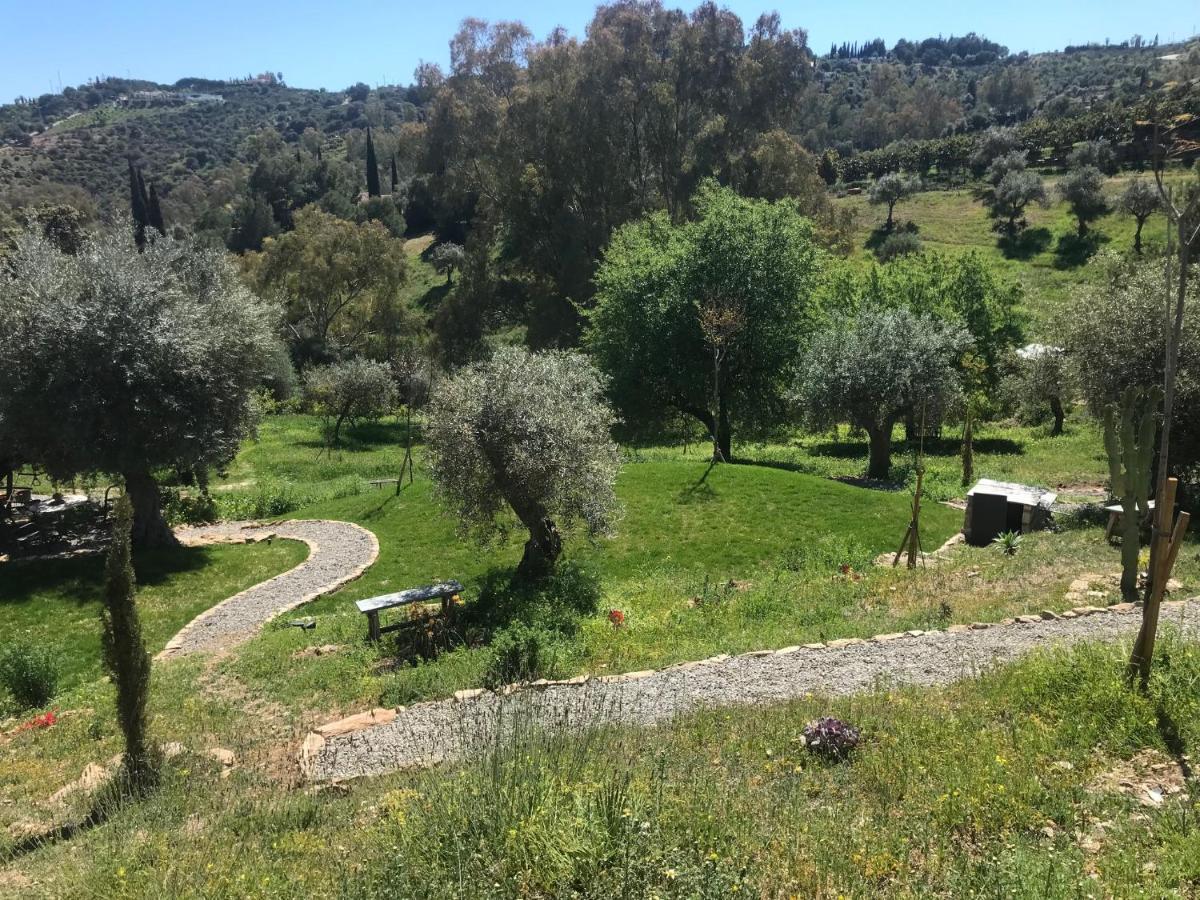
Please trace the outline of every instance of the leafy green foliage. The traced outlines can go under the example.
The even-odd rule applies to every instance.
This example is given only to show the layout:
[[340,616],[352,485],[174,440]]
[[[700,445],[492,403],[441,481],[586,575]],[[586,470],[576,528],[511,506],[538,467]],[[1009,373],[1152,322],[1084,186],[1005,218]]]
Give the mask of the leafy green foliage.
[[[610,379],[612,396],[634,430],[659,421],[671,411],[692,416],[722,437],[723,451],[728,459],[731,429],[753,434],[777,425],[784,417],[788,372],[797,360],[815,317],[812,299],[819,261],[810,226],[791,203],[747,200],[724,189],[706,185],[695,199],[697,218],[674,226],[664,214],[655,214],[616,232],[598,271],[596,306],[590,313],[587,344]],[[714,302],[735,311],[740,324],[728,339],[718,364],[720,407],[713,409],[714,367],[712,351],[702,328],[700,309]]]
[[1103,192],[1104,176],[1101,170],[1090,164],[1076,169],[1059,181],[1057,188],[1062,197],[1069,205],[1078,223],[1078,232],[1081,237],[1087,233],[1088,224],[1108,212],[1108,204]]
[[869,199],[872,204],[883,205],[887,207],[888,213],[884,228],[890,232],[893,227],[893,212],[897,203],[920,190],[920,180],[902,173],[890,173],[879,178],[872,183],[869,192]]
[[59,676],[53,649],[45,645],[18,640],[14,640],[0,648],[0,686],[6,690],[19,709],[36,709],[47,705],[57,692]]

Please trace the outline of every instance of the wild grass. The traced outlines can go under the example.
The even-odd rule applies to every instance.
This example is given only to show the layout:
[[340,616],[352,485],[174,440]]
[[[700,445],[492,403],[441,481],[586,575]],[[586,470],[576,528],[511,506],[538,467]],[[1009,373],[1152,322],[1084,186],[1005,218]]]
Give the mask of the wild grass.
[[[1145,791],[1170,775],[1200,738],[1200,647],[1166,636],[1148,697],[1128,691],[1121,675],[1127,647],[1106,644],[1046,653],[941,690],[881,686],[858,697],[809,697],[779,706],[704,711],[655,729],[599,727],[567,735],[525,728],[461,766],[392,775],[323,790],[304,788],[274,762],[261,733],[274,729],[258,715],[238,712],[187,683],[197,670],[173,671],[160,691],[192,703],[160,727],[163,737],[183,733],[187,749],[170,763],[162,790],[143,804],[115,810],[107,824],[0,867],[0,886],[22,896],[599,898],[1009,896],[1052,898],[1186,895],[1200,876],[1198,806],[1189,788],[1150,801]],[[798,738],[806,721],[830,713],[861,728],[863,743],[845,762],[831,763],[806,753]],[[107,738],[89,748],[83,723],[66,723],[61,731],[29,732],[0,754],[59,758],[69,743],[101,753]],[[203,750],[215,740],[239,749],[239,763],[227,778]]]

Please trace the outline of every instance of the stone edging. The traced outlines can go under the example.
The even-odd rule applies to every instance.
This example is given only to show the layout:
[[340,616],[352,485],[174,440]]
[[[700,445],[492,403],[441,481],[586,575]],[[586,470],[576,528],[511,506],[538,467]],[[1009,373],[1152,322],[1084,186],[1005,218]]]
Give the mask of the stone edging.
[[[308,545],[309,555],[301,563],[265,582],[255,584],[200,613],[175,634],[158,654],[153,657],[155,662],[166,660],[178,654],[191,631],[198,627],[209,617],[270,581],[292,573],[304,566],[321,550],[319,544],[312,538],[293,536],[272,532],[259,537],[246,536],[246,543],[256,543],[276,537],[286,540],[296,540]],[[368,561],[331,585],[320,590],[303,595],[274,610],[271,614],[272,618],[312,601],[361,577],[379,556],[379,542],[374,533],[354,523],[330,520],[278,520],[270,522],[245,522],[238,527],[244,531],[285,526],[292,523],[322,524],[326,523],[355,528],[368,536],[371,544],[371,555]]]
[[[412,707],[377,708],[319,726],[306,734],[298,754],[301,771],[307,777],[312,777],[312,764],[329,739],[356,733],[393,721],[400,712],[421,706],[445,703],[449,700],[467,703],[490,694],[505,696],[519,692],[566,686],[581,686],[590,682],[625,682],[641,680],[661,672],[684,671],[733,659],[730,654],[720,654],[701,660],[676,663],[658,670],[643,670],[611,675],[582,675],[567,679],[553,680],[546,679],[505,685],[494,691],[479,688],[456,691],[453,697],[427,701]],[[918,630],[879,634],[866,638],[848,638],[790,646],[775,650],[758,650],[736,655],[746,658],[789,655],[804,652],[817,652],[873,643],[880,644],[937,633],[958,633],[1004,627],[1032,625],[1051,620],[1068,620],[1099,614],[1127,615],[1142,607],[1142,601],[1118,603],[1107,607],[1081,606],[1059,613],[1045,610],[1038,614],[1006,618],[996,623],[982,622],[951,625],[944,629]],[[1200,597],[1187,600],[1163,601],[1162,610],[1178,609]]]

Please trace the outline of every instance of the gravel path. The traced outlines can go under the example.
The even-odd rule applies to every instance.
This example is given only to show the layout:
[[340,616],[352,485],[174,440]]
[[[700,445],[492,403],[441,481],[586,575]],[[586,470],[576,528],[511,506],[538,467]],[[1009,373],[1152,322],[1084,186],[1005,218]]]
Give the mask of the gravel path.
[[261,540],[271,536],[305,542],[310,550],[308,558],[298,566],[229,598],[199,615],[171,639],[156,660],[192,652],[211,652],[230,648],[255,636],[265,622],[280,614],[329,592],[360,576],[377,559],[379,547],[375,534],[355,524],[328,520],[294,520],[266,524],[237,522],[182,529],[176,532],[183,542],[192,545]]
[[[867,691],[879,684],[937,685],[968,677],[1041,646],[1131,637],[1140,623],[1140,610],[1115,611],[1108,609],[1083,616],[952,631],[883,636],[845,646],[789,648],[681,664],[664,670],[537,686],[510,693],[463,691],[456,698],[392,710],[376,710],[370,727],[340,735],[337,724],[309,735],[302,753],[302,764],[309,777],[326,780],[377,774],[459,758],[469,752],[479,753],[517,730],[529,727],[580,728],[608,721],[650,726],[696,708],[782,701],[809,693],[846,694]],[[1200,597],[1163,606],[1162,623],[1183,626],[1192,634],[1200,632]],[[344,723],[361,726],[370,713]]]

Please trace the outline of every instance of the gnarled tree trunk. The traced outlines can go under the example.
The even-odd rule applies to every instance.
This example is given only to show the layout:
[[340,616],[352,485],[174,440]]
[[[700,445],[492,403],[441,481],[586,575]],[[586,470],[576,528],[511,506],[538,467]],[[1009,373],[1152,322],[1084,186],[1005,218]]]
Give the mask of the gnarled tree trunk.
[[151,474],[146,470],[135,470],[124,473],[125,483],[125,490],[133,506],[134,516],[131,535],[133,545],[140,548],[176,546],[178,542],[162,515],[160,496],[157,483]]
[[1062,405],[1061,398],[1055,395],[1050,397],[1049,401],[1054,420],[1054,424],[1051,432],[1051,436],[1058,436],[1062,434],[1064,425],[1065,415],[1064,409]]
[[516,573],[521,578],[534,580],[547,576],[553,572],[556,562],[562,551],[562,539],[553,520],[543,515],[534,521],[524,523],[529,529],[530,536],[525,545],[523,556]]

